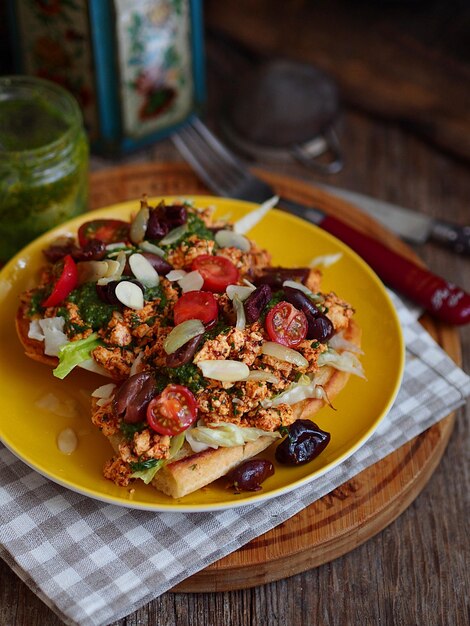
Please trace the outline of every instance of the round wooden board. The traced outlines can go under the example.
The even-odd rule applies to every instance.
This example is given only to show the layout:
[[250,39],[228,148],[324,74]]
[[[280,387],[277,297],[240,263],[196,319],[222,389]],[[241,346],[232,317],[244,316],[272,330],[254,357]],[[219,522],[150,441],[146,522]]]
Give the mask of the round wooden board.
[[[374,465],[308,507],[292,518],[179,584],[172,590],[180,592],[224,591],[251,587],[284,578],[328,562],[350,551],[383,529],[405,510],[425,486],[439,462],[453,429],[454,415],[449,416],[378,463]],[[144,192],[149,196],[207,194],[207,188],[185,164],[149,164],[120,167],[91,174],[91,208],[98,208],[131,199],[139,199]],[[409,247],[353,206],[322,191],[297,180],[257,170],[257,174],[273,185],[277,192],[288,198],[307,204],[314,205],[373,236],[415,261],[420,261]],[[435,339],[458,364],[461,360],[459,336],[455,330],[426,317],[421,321]]]

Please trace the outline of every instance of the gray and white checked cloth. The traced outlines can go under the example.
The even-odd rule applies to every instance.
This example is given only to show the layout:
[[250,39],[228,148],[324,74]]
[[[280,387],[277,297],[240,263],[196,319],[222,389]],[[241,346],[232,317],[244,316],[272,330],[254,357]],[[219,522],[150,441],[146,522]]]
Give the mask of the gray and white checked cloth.
[[458,368],[416,321],[416,317],[398,298],[394,298],[403,328],[407,351],[404,379],[394,405],[373,436],[350,458],[318,479],[291,492],[258,504],[211,513],[157,513],[129,509],[99,502],[67,490],[36,473],[0,445],[0,528],[1,556],[30,588],[69,625],[94,626],[108,624],[132,612],[186,578],[286,520],[413,438],[462,405],[470,392],[470,378]]

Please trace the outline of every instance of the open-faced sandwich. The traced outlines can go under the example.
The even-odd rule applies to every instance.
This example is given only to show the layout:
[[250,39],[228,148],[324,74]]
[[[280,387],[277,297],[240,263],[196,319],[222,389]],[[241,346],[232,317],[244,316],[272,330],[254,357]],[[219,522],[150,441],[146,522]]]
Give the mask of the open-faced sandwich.
[[[293,464],[310,460],[328,443],[328,436],[308,420],[326,403],[330,404],[352,373],[363,375],[357,355],[360,351],[360,330],[353,320],[353,308],[334,293],[322,293],[319,269],[272,267],[270,255],[243,234],[275,203],[268,203],[232,225],[213,220],[212,208],[197,208],[190,202],[149,206],[145,199],[131,222],[99,218],[82,224],[76,238],[56,242],[43,252],[47,261],[37,286],[23,294],[17,318],[17,331],[28,356],[53,366],[55,375],[63,379],[77,364],[112,378],[93,392],[92,421],[111,442],[115,454],[104,467],[104,476],[124,487],[139,478],[178,499],[224,475],[287,434],[276,458]],[[261,462],[250,467],[251,479],[241,474],[234,481],[240,488],[257,489],[261,480],[272,472],[272,466]]]

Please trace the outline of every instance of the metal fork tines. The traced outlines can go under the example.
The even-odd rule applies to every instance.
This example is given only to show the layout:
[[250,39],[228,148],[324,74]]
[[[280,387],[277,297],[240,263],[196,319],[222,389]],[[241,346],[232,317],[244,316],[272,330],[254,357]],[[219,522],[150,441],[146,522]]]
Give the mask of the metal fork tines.
[[235,157],[211,132],[200,119],[194,118],[171,137],[174,143],[183,156],[209,188],[221,196],[250,200],[256,202],[262,202],[274,195],[272,188],[267,184],[253,176],[244,164]]

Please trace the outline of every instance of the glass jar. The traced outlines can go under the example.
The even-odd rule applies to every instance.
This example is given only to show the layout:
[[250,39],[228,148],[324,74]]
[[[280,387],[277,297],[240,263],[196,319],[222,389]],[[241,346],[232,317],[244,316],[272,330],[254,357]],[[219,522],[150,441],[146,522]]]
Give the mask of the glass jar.
[[0,261],[6,261],[25,245],[42,233],[85,210],[87,203],[88,181],[88,144],[83,125],[81,112],[76,101],[65,89],[51,82],[27,76],[0,77]]

